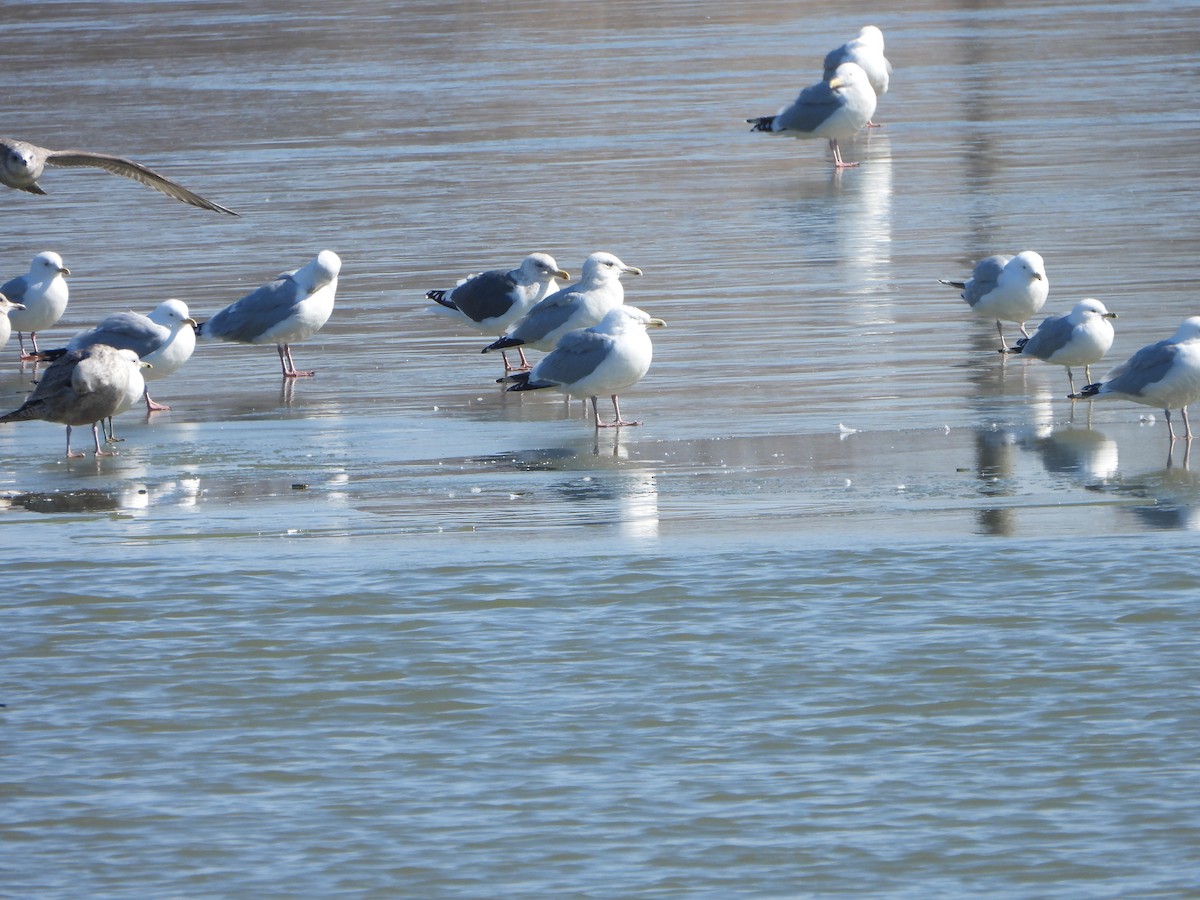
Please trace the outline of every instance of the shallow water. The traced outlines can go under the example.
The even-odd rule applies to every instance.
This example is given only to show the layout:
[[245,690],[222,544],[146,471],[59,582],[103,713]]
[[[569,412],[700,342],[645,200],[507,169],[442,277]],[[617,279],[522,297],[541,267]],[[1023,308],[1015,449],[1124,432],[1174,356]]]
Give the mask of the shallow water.
[[[295,355],[317,378],[281,385],[272,349],[203,345],[185,369],[154,388],[172,412],[119,417],[119,457],[64,461],[61,427],[31,422],[0,429],[5,574],[4,725],[12,765],[2,782],[0,881],[13,896],[280,895],[532,896],[695,895],[1191,895],[1198,879],[1196,578],[1188,565],[1200,516],[1200,486],[1184,442],[1168,443],[1161,412],[1122,403],[1071,406],[1061,369],[997,354],[995,329],[939,284],[989,253],[1035,248],[1047,259],[1053,312],[1093,295],[1121,314],[1107,368],[1198,311],[1189,273],[1196,252],[1198,12],[1186,3],[1023,4],[1000,11],[931,1],[879,19],[896,72],[873,131],[844,149],[862,167],[834,174],[823,145],[749,134],[743,118],[772,112],[815,78],[822,54],[865,24],[856,10],[809,3],[463,3],[184,3],[8,5],[9,66],[26,87],[0,99],[8,135],[131,155],[243,214],[237,221],[192,209],[100,172],[52,170],[44,198],[4,192],[3,277],[24,272],[34,252],[56,248],[71,268],[71,306],[46,341],[64,340],[108,312],[181,297],[200,319],[326,246],[345,260],[334,318]],[[647,274],[627,280],[627,300],[665,318],[650,375],[621,404],[643,427],[598,433],[560,396],[503,394],[484,340],[425,310],[424,292],[540,249],[574,272],[590,251],[607,248]],[[15,339],[0,356],[0,394],[18,406],[34,372],[15,361]]]

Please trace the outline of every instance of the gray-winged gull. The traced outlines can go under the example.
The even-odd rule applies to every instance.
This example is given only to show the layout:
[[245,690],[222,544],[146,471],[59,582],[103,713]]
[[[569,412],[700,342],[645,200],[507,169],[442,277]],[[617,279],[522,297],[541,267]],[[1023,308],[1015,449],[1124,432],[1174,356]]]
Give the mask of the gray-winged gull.
[[303,267],[284,273],[217,313],[199,326],[200,337],[206,340],[258,344],[276,344],[284,378],[312,376],[315,372],[295,370],[289,344],[304,340],[316,333],[327,321],[333,310],[341,262],[337,254],[329,250],[323,250]]
[[965,280],[952,280],[938,279],[940,283],[962,289],[961,296],[978,315],[995,320],[1001,343],[1000,352],[1009,352],[1003,335],[1002,321],[1017,323],[1024,337],[1030,337],[1024,323],[1038,312],[1046,302],[1050,286],[1042,257],[1034,251],[1023,251],[1012,257],[1001,255],[990,256],[977,263],[970,278]]
[[[828,53],[823,61],[824,77],[827,81],[834,76],[839,65],[849,62],[859,65],[865,72],[878,101],[889,89],[892,66],[884,54],[884,39],[882,31],[875,25],[863,26],[855,38]],[[866,127],[875,127],[875,123],[869,121]]]
[[1087,385],[1079,393],[1071,395],[1072,399],[1123,399],[1163,409],[1167,421],[1170,439],[1175,440],[1170,409],[1180,409],[1185,427],[1185,436],[1189,441],[1192,437],[1186,407],[1200,399],[1200,315],[1186,318],[1172,337],[1143,347],[1128,360],[1112,370],[1102,382]]
[[[57,324],[68,304],[69,288],[64,276],[71,274],[59,254],[52,251],[44,251],[33,257],[28,272],[0,285],[0,292],[16,303],[22,304],[24,308],[10,312],[9,316],[12,328],[17,331],[22,359],[33,359],[38,352],[36,333]],[[23,337],[26,332],[30,335],[32,350],[29,354],[25,351]]]
[[[145,362],[152,366],[144,374],[145,380],[160,380],[175,372],[191,358],[196,344],[195,321],[190,317],[187,305],[178,299],[169,299],[160,304],[148,315],[127,311],[108,316],[92,328],[78,334],[68,342],[67,350],[78,350],[98,344],[133,350]],[[156,403],[149,396],[147,387],[143,393],[147,412],[170,410],[169,406]]]
[[[596,427],[631,426],[641,422],[622,420],[617,394],[639,382],[646,375],[652,360],[653,347],[646,329],[667,325],[662,319],[652,317],[636,307],[620,306],[609,311],[597,326],[570,332],[559,341],[557,346],[529,372],[510,376],[509,380],[517,381],[507,390],[520,391],[555,388],[571,396],[590,398]],[[602,394],[611,396],[615,418],[613,422],[603,422],[598,411],[597,397]]]
[[[431,290],[426,293],[426,298],[438,304],[434,309],[452,316],[485,334],[502,337],[511,325],[525,315],[537,302],[558,291],[557,279],[568,281],[571,274],[559,268],[553,257],[545,253],[534,253],[527,256],[517,268],[510,270],[491,270],[469,276],[449,290]],[[522,346],[517,346],[522,368],[529,368]],[[513,370],[505,352],[501,351],[506,373]]]
[[540,350],[551,350],[564,334],[598,324],[609,311],[624,304],[624,290],[620,280],[623,274],[641,275],[643,270],[625,264],[613,254],[601,251],[593,253],[584,261],[579,281],[541,300],[501,338],[484,348],[482,352],[525,345]]
[[87,167],[98,168],[136,181],[179,201],[201,208],[237,216],[235,212],[201,196],[143,165],[122,157],[80,150],[50,150],[25,141],[9,138],[0,138],[0,182],[11,188],[35,194],[46,194],[37,181],[47,164],[53,167]]
[[855,63],[843,63],[836,68],[833,77],[805,88],[792,104],[781,109],[776,115],[747,119],[753,126],[752,130],[806,139],[819,138],[827,139],[837,169],[856,167],[859,163],[844,163],[837,140],[851,138],[867,125],[875,111],[877,100],[865,71]]
[[1111,347],[1114,340],[1114,330],[1110,320],[1118,317],[1116,313],[1109,312],[1101,301],[1094,298],[1086,298],[1075,305],[1069,313],[1045,318],[1031,337],[1019,339],[1011,351],[1066,367],[1071,393],[1075,393],[1071,366],[1084,365],[1086,384],[1091,381],[1090,364],[1098,362]]
[[9,313],[13,310],[19,310],[24,309],[23,304],[15,303],[2,294],[0,294],[0,349],[2,349],[9,339],[11,332],[11,325],[9,317]]
[[83,457],[84,453],[71,451],[71,432],[73,426],[91,424],[96,456],[113,455],[101,449],[97,425],[102,419],[116,414],[140,396],[143,384],[140,369],[147,364],[140,362],[135,352],[98,345],[87,349],[68,351],[48,366],[34,390],[20,408],[0,417],[0,423],[38,419],[66,425],[67,458]]

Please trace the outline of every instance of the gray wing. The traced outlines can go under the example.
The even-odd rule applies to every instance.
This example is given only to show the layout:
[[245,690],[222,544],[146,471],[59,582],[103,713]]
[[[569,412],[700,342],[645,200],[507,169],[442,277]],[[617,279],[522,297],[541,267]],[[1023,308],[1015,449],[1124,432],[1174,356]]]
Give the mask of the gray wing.
[[999,277],[1007,263],[1012,258],[1004,255],[992,255],[978,262],[974,269],[971,279],[965,284],[962,296],[971,306],[975,306],[979,301],[997,287]]
[[775,117],[774,132],[791,130],[805,132],[811,132],[821,125],[843,105],[844,101],[826,82],[822,81],[803,90],[794,102]]
[[475,322],[479,322],[498,317],[508,312],[517,300],[517,282],[503,270],[491,270],[479,274],[453,289],[448,298],[454,306]]
[[613,337],[588,330],[578,330],[564,335],[554,350],[539,362],[533,375],[537,380],[567,385],[575,383],[595,371],[611,353],[615,343]]
[[1103,384],[1104,391],[1139,396],[1146,387],[1162,380],[1175,361],[1178,351],[1178,345],[1167,339],[1139,349],[1130,359],[1113,370]]
[[201,326],[201,333],[205,338],[245,343],[252,343],[268,330],[289,318],[298,304],[308,296],[289,275],[262,286],[214,315]]
[[823,66],[823,78],[827,81],[833,77],[838,66],[845,62],[857,62],[846,43],[829,52],[824,59]]
[[107,317],[95,326],[73,337],[67,346],[69,350],[81,349],[102,343],[119,349],[131,349],[143,358],[161,348],[171,334],[170,329],[157,324],[144,315],[132,312],[124,312]]
[[10,301],[23,303],[29,284],[27,276],[18,276],[0,285],[0,293],[3,293]]
[[143,165],[122,157],[106,154],[75,150],[48,150],[46,154],[46,163],[58,167],[88,167],[99,168],[114,174],[129,178],[182,202],[201,208],[236,216],[238,214],[189,190]]
[[49,421],[59,421],[77,399],[73,386],[73,375],[78,364],[90,355],[88,351],[70,351],[57,359],[42,373],[34,390],[20,408],[0,417],[0,422],[6,422],[39,419]]
[[563,291],[539,301],[518,324],[511,334],[515,338],[527,343],[537,343],[568,321],[577,308],[574,301],[578,295],[569,291]]
[[1066,345],[1072,337],[1075,327],[1066,316],[1052,316],[1045,319],[1039,326],[1037,330],[1024,344],[1021,351],[1025,355],[1030,355],[1042,359],[1047,359]]

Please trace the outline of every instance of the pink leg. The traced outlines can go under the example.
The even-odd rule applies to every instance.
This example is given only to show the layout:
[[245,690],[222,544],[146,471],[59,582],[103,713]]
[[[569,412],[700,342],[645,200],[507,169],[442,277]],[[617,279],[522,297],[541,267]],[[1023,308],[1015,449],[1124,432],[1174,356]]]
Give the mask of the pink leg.
[[148,388],[144,392],[144,398],[148,414],[155,411],[170,411],[171,406],[157,403],[151,399],[148,393]]
[[[615,417],[614,421],[607,423],[602,422],[599,417],[598,410],[596,412],[596,428],[607,427],[636,426],[643,424],[639,421],[626,421],[622,419],[619,407],[618,395],[612,395],[611,398],[613,405]],[[596,399],[594,396],[592,399],[594,409],[595,409]]]
[[858,162],[849,163],[845,163],[842,158],[840,153],[840,149],[836,139],[830,139],[829,144],[834,160],[836,169],[856,167],[860,165]]
[[1164,409],[1164,413],[1168,426],[1169,438],[1172,443],[1176,438],[1172,425],[1170,408]]
[[32,353],[27,353],[24,348],[20,333],[18,333],[19,342],[21,351],[21,361],[35,360],[39,351],[36,341],[36,333],[32,332],[29,334],[32,347]]
[[514,366],[509,363],[506,352],[502,350],[502,357],[506,374],[513,372],[528,371],[531,367],[526,358],[521,347],[516,347],[520,357],[520,366]]
[[82,452],[72,452],[71,447],[71,427],[69,424],[66,428],[66,456],[68,459],[81,458],[86,455]]
[[1192,434],[1186,406],[1181,407],[1181,413],[1185,426],[1185,439],[1189,441],[1192,440],[1193,435]]
[[289,344],[277,345],[283,371],[284,378],[310,377],[316,374],[314,371],[298,371],[295,367],[292,358]]
[[95,447],[95,454],[97,457],[106,456],[114,456],[118,454],[114,451],[106,451],[101,448],[99,434],[98,423],[93,423],[92,429]]

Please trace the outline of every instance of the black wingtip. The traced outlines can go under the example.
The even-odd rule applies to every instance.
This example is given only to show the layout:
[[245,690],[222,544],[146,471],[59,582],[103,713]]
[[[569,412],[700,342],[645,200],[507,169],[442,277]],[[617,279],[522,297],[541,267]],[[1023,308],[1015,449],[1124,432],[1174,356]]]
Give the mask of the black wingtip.
[[1103,383],[1093,383],[1085,386],[1078,392],[1067,395],[1069,399],[1077,400],[1082,399],[1088,399],[1097,395]]
[[426,299],[430,300],[444,307],[457,310],[457,306],[451,301],[447,299],[448,290],[439,289],[426,291]]
[[751,132],[769,132],[773,131],[773,124],[775,120],[776,116],[766,116],[746,119],[746,122],[752,125]]
[[33,354],[33,358],[39,361],[46,362],[52,362],[60,358],[69,352],[67,348],[58,348],[46,350],[41,350]]
[[492,350],[504,350],[512,347],[523,346],[526,342],[514,338],[507,337],[501,338],[484,348],[481,352],[486,353]]

